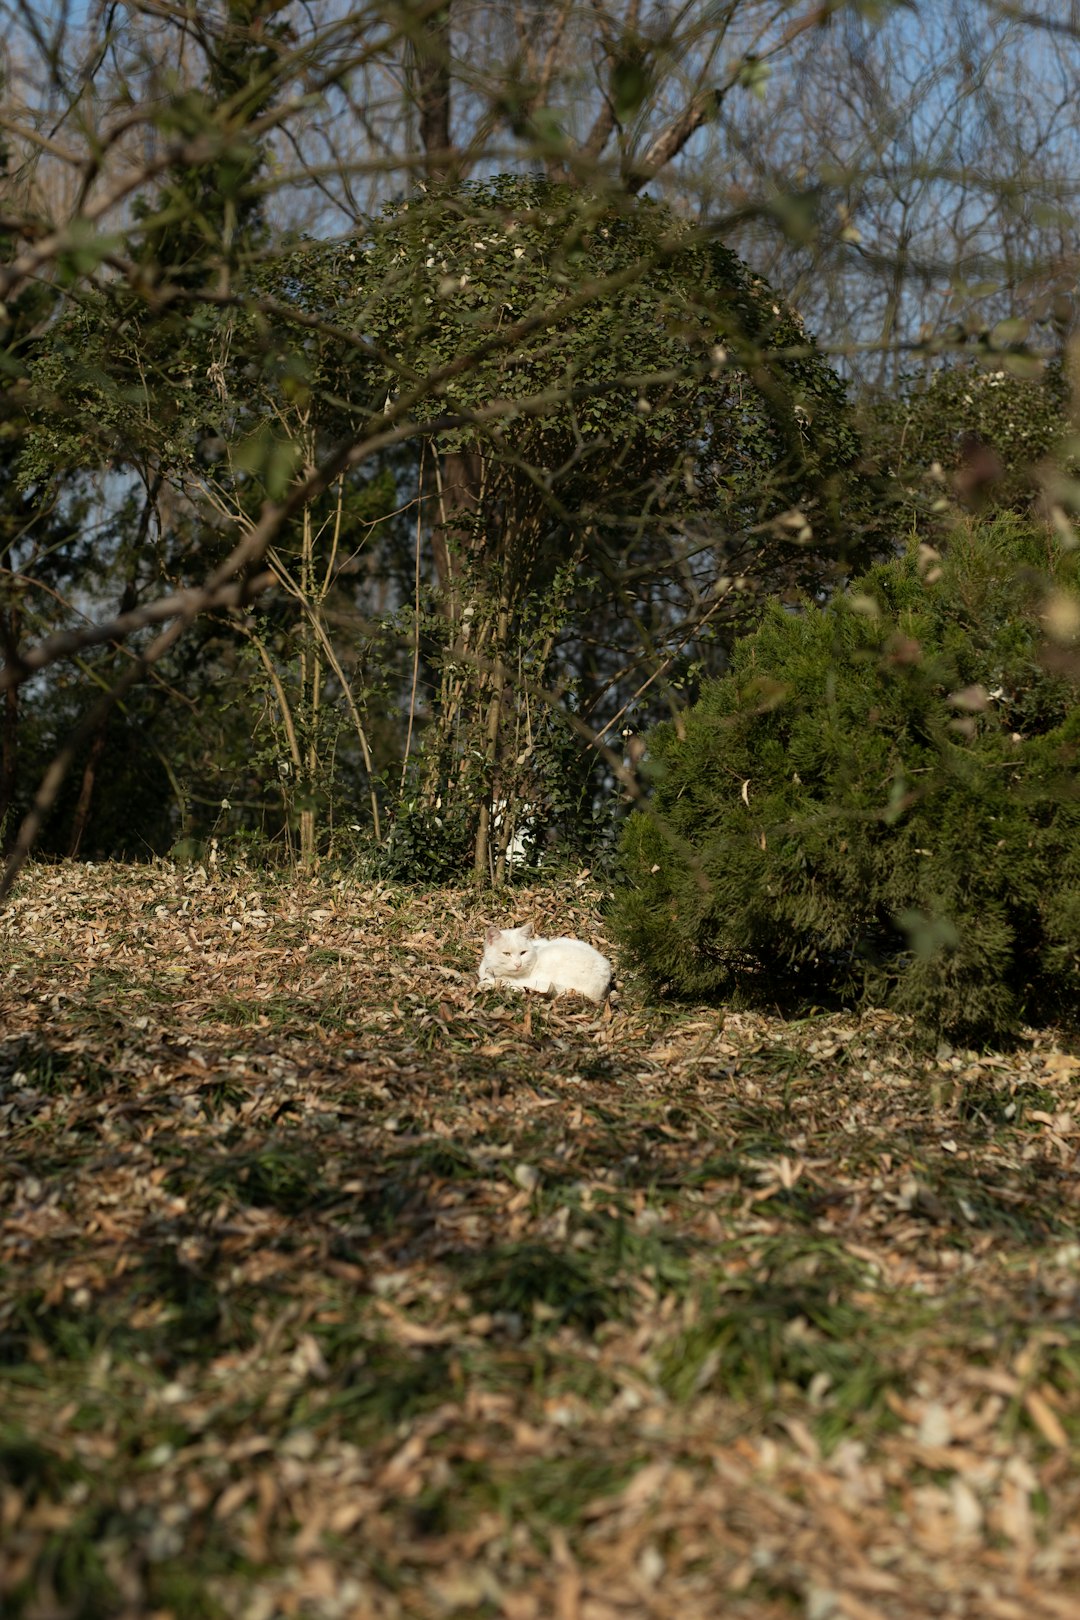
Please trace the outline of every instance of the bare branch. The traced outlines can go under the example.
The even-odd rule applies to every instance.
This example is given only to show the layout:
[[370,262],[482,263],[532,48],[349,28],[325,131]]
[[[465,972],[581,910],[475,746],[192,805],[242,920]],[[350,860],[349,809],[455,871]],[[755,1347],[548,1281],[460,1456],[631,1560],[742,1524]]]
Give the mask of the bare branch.
[[264,572],[247,580],[227,582],[214,588],[194,587],[148,603],[106,621],[59,632],[46,638],[24,653],[15,652],[0,669],[0,692],[20,684],[33,674],[62,659],[103,643],[125,639],[148,627],[176,618],[192,618],[204,612],[246,605],[275,582],[272,572]]
[[698,129],[715,117],[722,103],[724,91],[719,89],[707,89],[698,93],[677,118],[650,143],[642,160],[634,165],[626,180],[627,189],[635,195],[681,152]]

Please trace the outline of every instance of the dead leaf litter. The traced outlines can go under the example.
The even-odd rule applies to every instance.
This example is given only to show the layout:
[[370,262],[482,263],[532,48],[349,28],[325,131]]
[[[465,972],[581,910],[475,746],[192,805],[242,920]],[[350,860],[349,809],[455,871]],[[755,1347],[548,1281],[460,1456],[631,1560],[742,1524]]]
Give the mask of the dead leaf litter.
[[[1080,1612],[1080,1246],[1077,1237],[1080,1060],[1053,1031],[1031,1031],[1014,1053],[915,1052],[903,1022],[884,1013],[803,1019],[646,1003],[630,980],[607,1008],[477,987],[474,971],[491,898],[323,875],[293,881],[226,863],[210,869],[149,865],[31,867],[4,915],[0,1051],[0,1603],[28,1620],[90,1615],[557,1620],[806,1616],[808,1620],[1070,1620]],[[504,913],[605,948],[601,887],[575,881],[513,893]]]

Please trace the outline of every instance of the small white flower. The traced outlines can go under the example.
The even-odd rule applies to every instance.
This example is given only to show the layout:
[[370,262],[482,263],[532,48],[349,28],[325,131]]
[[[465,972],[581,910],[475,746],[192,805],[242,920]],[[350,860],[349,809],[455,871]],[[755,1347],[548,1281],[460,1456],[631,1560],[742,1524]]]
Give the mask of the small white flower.
[[514,248],[513,255],[515,259],[519,259],[525,257],[525,249],[519,246]]

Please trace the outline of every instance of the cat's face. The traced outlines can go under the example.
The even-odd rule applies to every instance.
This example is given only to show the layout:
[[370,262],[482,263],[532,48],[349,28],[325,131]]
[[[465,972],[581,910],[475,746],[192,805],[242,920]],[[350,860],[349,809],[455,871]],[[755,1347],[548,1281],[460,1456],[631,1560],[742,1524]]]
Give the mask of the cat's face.
[[486,944],[485,957],[492,963],[497,974],[504,976],[514,976],[528,971],[535,957],[535,947],[532,940],[533,930],[532,923],[521,928],[502,930],[491,927],[486,931],[485,940]]

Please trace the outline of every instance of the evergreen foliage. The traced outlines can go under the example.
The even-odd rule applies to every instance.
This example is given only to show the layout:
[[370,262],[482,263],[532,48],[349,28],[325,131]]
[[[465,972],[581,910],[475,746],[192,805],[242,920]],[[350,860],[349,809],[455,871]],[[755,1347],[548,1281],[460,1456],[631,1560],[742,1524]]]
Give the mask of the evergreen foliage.
[[[384,364],[379,399],[408,400],[417,419],[443,423],[434,445],[444,462],[443,481],[464,493],[444,508],[439,533],[445,550],[425,649],[439,686],[412,791],[399,806],[396,829],[402,848],[425,847],[501,877],[502,850],[487,854],[486,805],[541,803],[544,823],[568,846],[579,832],[589,773],[578,744],[572,813],[562,816],[551,782],[564,777],[564,729],[507,701],[501,668],[536,686],[560,688],[569,707],[587,709],[589,691],[612,686],[682,617],[685,585],[704,596],[718,578],[745,577],[761,587],[820,580],[840,556],[872,552],[877,523],[846,388],[784,299],[723,245],[649,200],[598,194],[534,176],[504,175],[423,193],[388,208],[365,238],[330,251],[341,275],[338,319],[363,332]],[[730,620],[756,609],[750,589],[730,603]]]
[[[453,410],[483,412],[493,401],[520,402],[519,414],[440,433],[442,451],[480,448],[505,478],[548,487],[550,524],[609,525],[648,509],[654,526],[670,506],[744,527],[800,503],[821,547],[834,549],[855,528],[853,495],[862,449],[844,384],[786,301],[729,249],[649,199],[601,195],[541,178],[508,174],[415,196],[372,222],[368,239],[333,251],[342,276],[338,305],[385,357],[385,389],[394,397],[420,389],[434,371],[457,364],[457,372],[417,399],[416,416],[429,419]],[[519,327],[512,344],[500,336]]]
[[1080,708],[1077,701],[1077,554],[1063,552],[1042,528],[1001,518],[956,532],[942,561],[923,547],[875,568],[831,603],[790,612],[774,605],[757,631],[736,643],[729,675],[706,686],[679,732],[668,723],[649,734],[653,805],[629,818],[622,843],[626,882],[616,906],[616,929],[626,951],[653,986],[682,995],[740,996],[790,1004],[827,1000],[882,1005],[913,1016],[922,1032],[980,1041],[1009,1036],[1023,1020],[1071,1018],[1080,988]]
[[[37,499],[24,488],[19,475],[22,441],[27,428],[28,375],[43,348],[56,300],[56,292],[44,279],[35,281],[0,306],[0,641],[5,657],[36,624],[40,604],[67,582],[67,559],[76,556],[85,564],[88,551],[82,537],[84,504],[74,496],[65,502]],[[10,688],[0,701],[0,834],[11,821],[26,744],[23,722],[26,694]],[[14,233],[0,221],[0,262],[6,262],[18,248]],[[9,183],[10,151],[0,137],[0,178]],[[5,80],[0,70],[0,89]]]
[[[587,713],[591,692],[612,693],[611,712],[641,684],[640,659],[656,662],[674,632],[671,684],[708,659],[758,609],[754,588],[818,588],[841,558],[874,554],[880,521],[845,386],[782,297],[725,247],[657,204],[511,175],[417,194],[390,207],[349,242],[283,241],[264,259],[255,147],[240,164],[227,142],[206,174],[171,173],[160,209],[142,222],[161,276],[152,286],[105,278],[70,298],[35,353],[19,477],[39,497],[109,469],[134,492],[114,545],[98,545],[81,586],[107,598],[114,583],[138,601],[157,575],[188,581],[219,560],[233,533],[336,445],[382,427],[391,401],[419,424],[440,424],[422,463],[414,446],[394,447],[352,473],[284,527],[271,560],[291,596],[259,618],[253,705],[276,719],[274,745],[219,759],[219,786],[189,764],[202,750],[170,746],[191,820],[215,824],[224,798],[230,823],[280,790],[286,815],[354,823],[333,780],[344,770],[349,802],[380,796],[396,820],[394,858],[437,875],[470,865],[502,875],[501,850],[484,851],[484,815],[508,805],[497,844],[513,840],[517,805],[535,804],[566,844],[590,821],[593,760],[542,701],[511,701],[507,678],[560,693],[568,708]],[[206,104],[227,127],[235,96],[262,95],[257,49],[245,80],[214,75]],[[334,614],[339,668],[326,669],[310,613],[290,630],[298,599]],[[330,711],[339,703],[362,713],[376,752],[361,759]],[[203,667],[218,686],[238,659],[220,625]],[[432,564],[413,567],[419,540],[393,519],[415,497]],[[408,740],[388,710],[418,692]],[[454,457],[466,470],[464,499],[443,498]],[[708,615],[708,642],[678,630],[689,612]],[[739,580],[718,616],[707,594],[718,579]],[[223,172],[216,213],[199,200],[213,170]],[[199,193],[180,208],[172,183]],[[364,669],[352,694],[343,680]]]
[[1069,416],[1069,384],[1060,360],[1039,367],[1028,359],[1019,374],[1005,367],[1000,353],[981,364],[964,359],[940,366],[928,377],[912,381],[886,400],[879,402],[871,417],[881,459],[909,489],[931,477],[930,490],[940,497],[941,487],[930,472],[936,465],[946,477],[956,472],[966,444],[976,442],[994,452],[998,473],[982,494],[984,501],[995,508],[1026,512],[1046,480],[1038,475],[1043,464],[1055,458],[1064,463],[1076,453]]

